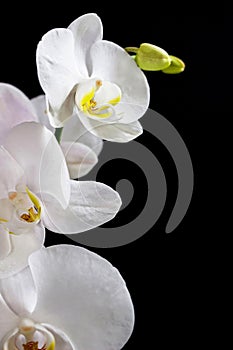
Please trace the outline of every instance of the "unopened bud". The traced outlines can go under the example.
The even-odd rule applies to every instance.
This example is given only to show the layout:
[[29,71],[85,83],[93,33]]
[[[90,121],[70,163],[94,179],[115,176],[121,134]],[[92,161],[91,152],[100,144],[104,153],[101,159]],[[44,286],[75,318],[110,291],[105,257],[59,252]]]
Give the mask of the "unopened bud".
[[157,46],[151,44],[145,43],[143,43],[137,51],[135,60],[138,66],[142,69],[148,71],[157,71],[165,69],[170,66],[171,60],[171,59],[167,52],[161,48]]
[[171,64],[166,68],[162,70],[163,73],[170,74],[177,74],[183,72],[185,68],[185,66],[184,62],[180,59],[174,56],[170,56],[171,62]]

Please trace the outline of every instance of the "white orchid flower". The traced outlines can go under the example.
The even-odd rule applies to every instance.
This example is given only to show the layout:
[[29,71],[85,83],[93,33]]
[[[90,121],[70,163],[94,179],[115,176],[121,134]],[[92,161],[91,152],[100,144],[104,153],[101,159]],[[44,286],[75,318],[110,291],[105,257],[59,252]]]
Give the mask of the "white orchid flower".
[[56,128],[64,126],[66,122],[73,114],[74,109],[86,129],[101,139],[118,142],[127,142],[142,134],[142,128],[138,120],[147,110],[149,102],[149,87],[145,76],[127,52],[119,46],[111,42],[102,40],[103,30],[100,18],[95,14],[87,14],[75,20],[67,29],[61,28],[53,29],[44,35],[37,48],[37,65],[39,81],[47,97],[47,112],[51,125]]
[[83,232],[98,226],[112,219],[118,211],[121,205],[119,194],[106,185],[92,181],[75,181],[70,179],[64,156],[54,135],[46,127],[34,122],[26,122],[12,128],[5,137],[4,144],[0,148],[0,164],[1,168],[0,177],[0,278],[4,278],[19,271],[27,265],[27,259],[30,253],[41,247],[44,239],[44,227],[55,232],[67,234]]
[[[98,156],[102,149],[103,141],[87,131],[75,116],[68,121],[64,127],[60,146],[65,156],[70,176],[73,179],[79,178],[89,173],[98,161]],[[12,127],[27,121],[34,121],[39,122],[45,126],[54,133],[54,128],[51,126],[45,113],[46,108],[45,97],[43,96],[38,96],[30,101],[20,90],[13,86],[8,84],[0,83],[0,122],[1,126],[0,131],[0,144],[2,144],[7,133]]]
[[108,261],[85,249],[78,247],[66,245],[61,245],[42,249],[32,254],[29,259],[29,267],[22,272],[10,278],[1,281],[0,312],[0,348],[6,350],[120,350],[128,340],[132,332],[134,324],[134,311],[132,302],[125,283],[119,272]]

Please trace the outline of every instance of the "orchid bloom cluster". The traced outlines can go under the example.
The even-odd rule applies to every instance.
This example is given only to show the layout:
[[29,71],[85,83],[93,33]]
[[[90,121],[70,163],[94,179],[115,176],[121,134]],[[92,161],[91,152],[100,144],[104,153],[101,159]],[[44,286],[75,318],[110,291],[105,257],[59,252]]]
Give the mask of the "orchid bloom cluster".
[[[119,272],[109,262],[85,249],[70,245],[44,247],[46,228],[54,233],[73,234],[87,231],[101,225],[115,217],[121,206],[121,199],[118,193],[107,185],[93,181],[79,181],[96,165],[104,140],[123,143],[133,140],[143,132],[139,120],[145,113],[149,104],[149,88],[147,80],[142,70],[161,70],[165,73],[177,73],[185,69],[182,61],[154,45],[144,44],[138,48],[123,48],[111,42],[103,40],[103,30],[100,18],[94,14],[87,14],[78,18],[66,29],[61,28],[50,30],[38,44],[36,55],[38,79],[45,94],[30,99],[14,86],[0,82],[0,304],[0,350],[117,350],[122,348],[132,333],[134,322],[133,305],[124,281]],[[128,52],[137,54],[131,57]]]

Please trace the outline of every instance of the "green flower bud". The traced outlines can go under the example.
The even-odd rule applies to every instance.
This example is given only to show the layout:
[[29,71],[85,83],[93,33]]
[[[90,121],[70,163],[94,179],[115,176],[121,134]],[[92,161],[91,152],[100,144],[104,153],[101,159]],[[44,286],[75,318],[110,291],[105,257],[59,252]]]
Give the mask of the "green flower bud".
[[171,64],[166,68],[162,70],[163,73],[170,74],[177,74],[183,72],[185,68],[185,66],[184,62],[180,59],[174,56],[170,56],[171,62]]
[[171,59],[167,52],[161,48],[157,46],[150,44],[146,43],[142,43],[137,51],[135,60],[138,66],[142,69],[148,71],[157,71],[165,69],[170,66],[171,60]]

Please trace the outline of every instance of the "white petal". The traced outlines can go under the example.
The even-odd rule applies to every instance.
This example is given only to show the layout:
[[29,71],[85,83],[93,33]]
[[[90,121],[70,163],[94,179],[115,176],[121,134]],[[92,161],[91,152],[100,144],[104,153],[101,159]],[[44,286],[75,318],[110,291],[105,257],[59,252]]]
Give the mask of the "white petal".
[[13,191],[15,191],[15,188],[18,183],[23,176],[24,172],[22,168],[18,163],[12,156],[4,147],[0,146],[0,169],[1,167],[0,176],[0,199],[3,198],[8,198],[8,192]]
[[103,147],[103,140],[98,137],[87,131],[87,130],[83,125],[78,117],[79,116],[74,115],[73,117],[68,120],[64,127],[62,134],[62,141],[69,141],[78,142],[84,144],[90,148],[91,150],[95,152],[97,156],[99,155]]
[[7,333],[15,328],[18,322],[18,317],[8,308],[1,295],[0,296],[0,346],[1,344],[2,346],[1,341],[3,341],[5,336],[7,336]]
[[35,333],[33,335],[33,340],[34,342],[38,342],[38,347],[39,349],[43,347],[46,343],[46,338],[44,334],[39,331],[35,331]]
[[67,28],[71,30],[74,36],[75,46],[75,56],[77,64],[79,71],[83,73],[87,77],[91,68],[91,63],[89,59],[89,52],[91,47],[96,41],[101,40],[103,35],[103,31],[102,24],[100,19],[97,15],[93,13],[83,15],[70,24],[71,25]]
[[117,114],[121,116],[121,123],[130,123],[139,119],[147,110],[149,103],[149,86],[145,76],[127,52],[119,46],[109,41],[98,41],[92,46],[90,52],[93,66],[92,77],[99,77],[103,80],[109,81],[116,84],[121,89],[122,95],[121,102],[115,107]]
[[76,350],[71,343],[70,339],[68,338],[66,334],[52,325],[44,324],[45,323],[41,324],[54,335],[56,347],[56,350]]
[[30,190],[36,194],[45,192],[55,196],[62,206],[66,207],[69,201],[70,191],[69,175],[64,156],[58,143],[53,134],[45,127],[37,123],[24,123],[13,128],[9,133],[5,143],[6,148],[25,171],[26,183]]
[[132,302],[124,281],[118,271],[109,262],[97,255],[85,249],[76,246],[64,245],[50,247],[35,253],[30,256],[29,261],[38,294],[38,300],[36,308],[32,316],[40,322],[48,323],[64,331],[70,339],[74,345],[75,349],[84,350],[118,350],[122,348],[127,341],[132,332],[134,321],[134,314]]
[[[103,142],[90,133],[86,132],[86,138],[82,137],[82,141],[83,140],[91,145],[95,149],[92,151],[89,147],[84,144],[80,143],[74,144],[74,142],[61,142],[61,146],[63,153],[66,157],[66,160],[70,176],[73,179],[86,175],[94,166],[98,160],[96,153],[99,153],[101,150]],[[40,122],[47,127],[50,131],[54,132],[54,129],[49,122],[48,116],[46,110],[45,95],[41,95],[31,100],[37,112]],[[81,126],[82,130],[86,131],[85,130],[79,120],[75,115],[65,125],[64,129],[62,133],[62,138],[64,141],[64,130],[68,131],[67,135],[69,131],[74,132],[73,126],[71,121],[75,120],[75,124],[76,128],[80,129],[79,126]],[[76,136],[72,138],[75,139],[78,137],[78,133]],[[80,130],[77,131],[80,133]]]
[[14,211],[14,207],[13,206],[9,200],[10,199],[6,198],[4,199],[0,199],[0,223],[2,223],[6,222],[10,220]]
[[54,133],[55,130],[54,129],[51,125],[49,121],[48,115],[46,109],[46,104],[45,95],[39,95],[31,100],[31,102],[35,110],[37,116],[41,124],[46,126],[50,131]]
[[95,153],[87,146],[83,144],[79,143],[65,142],[61,142],[61,148],[65,157],[69,172],[71,178],[74,179],[80,178],[90,172],[93,167],[95,166],[98,161],[98,159]]
[[0,260],[6,258],[9,254],[11,251],[11,244],[8,230],[6,230],[4,226],[1,224],[1,220],[0,223]]
[[23,122],[30,121],[36,121],[38,120],[35,113],[30,101],[20,90],[13,86],[5,83],[0,83],[0,126],[1,124],[0,133],[0,144],[3,144],[5,136],[11,128]]
[[121,99],[121,91],[117,85],[107,81],[103,81],[102,84],[102,85],[98,90],[95,95],[95,100],[99,106],[106,104],[106,103],[114,105],[118,103]]
[[10,277],[0,280],[0,291],[5,301],[11,310],[15,313],[20,316],[21,315],[25,317],[26,315],[31,313],[34,309],[36,304],[37,298],[34,281],[33,281],[31,272],[29,266],[20,272]]
[[68,120],[72,117],[74,110],[74,102],[75,94],[77,87],[77,85],[75,85],[63,103],[60,108],[56,110],[52,108],[49,102],[48,98],[46,98],[46,111],[50,123],[53,128],[59,128],[64,127],[64,126]]
[[45,225],[49,230],[60,233],[69,234],[83,232],[99,226],[115,217],[121,205],[121,200],[117,192],[104,184],[92,181],[75,181],[71,180],[71,194],[69,206],[65,210],[52,198],[46,202],[46,209],[43,217],[43,221]]
[[0,260],[0,279],[9,277],[23,270],[28,264],[28,258],[31,253],[41,248],[44,242],[45,230],[40,224],[35,226],[34,232],[29,232],[22,234],[18,235],[10,234],[10,237],[12,249],[10,254],[5,258]]
[[49,99],[44,96],[46,95],[41,95],[33,99],[32,98],[32,102],[39,118],[40,123],[46,126],[50,131],[54,133],[56,127],[57,128],[63,127],[70,118],[72,116],[74,108],[74,98],[76,90],[76,85],[71,91],[67,97],[59,110],[53,110],[48,100]]
[[143,130],[141,125],[138,121],[127,124],[118,123],[114,123],[110,124],[98,122],[98,121],[87,118],[82,114],[82,116],[80,113],[80,119],[83,124],[89,132],[93,133],[96,136],[105,140],[114,142],[118,142],[122,143],[131,141],[137,137],[142,134]]
[[[45,34],[39,43],[37,49],[37,65],[39,81],[49,101],[50,106],[55,114],[59,114],[59,112],[74,86],[79,82],[81,78],[76,65],[74,53],[74,38],[72,32],[68,29],[57,28],[59,29],[54,29]],[[63,113],[60,117],[62,122],[63,121],[70,116],[64,114],[71,110],[63,109]]]

